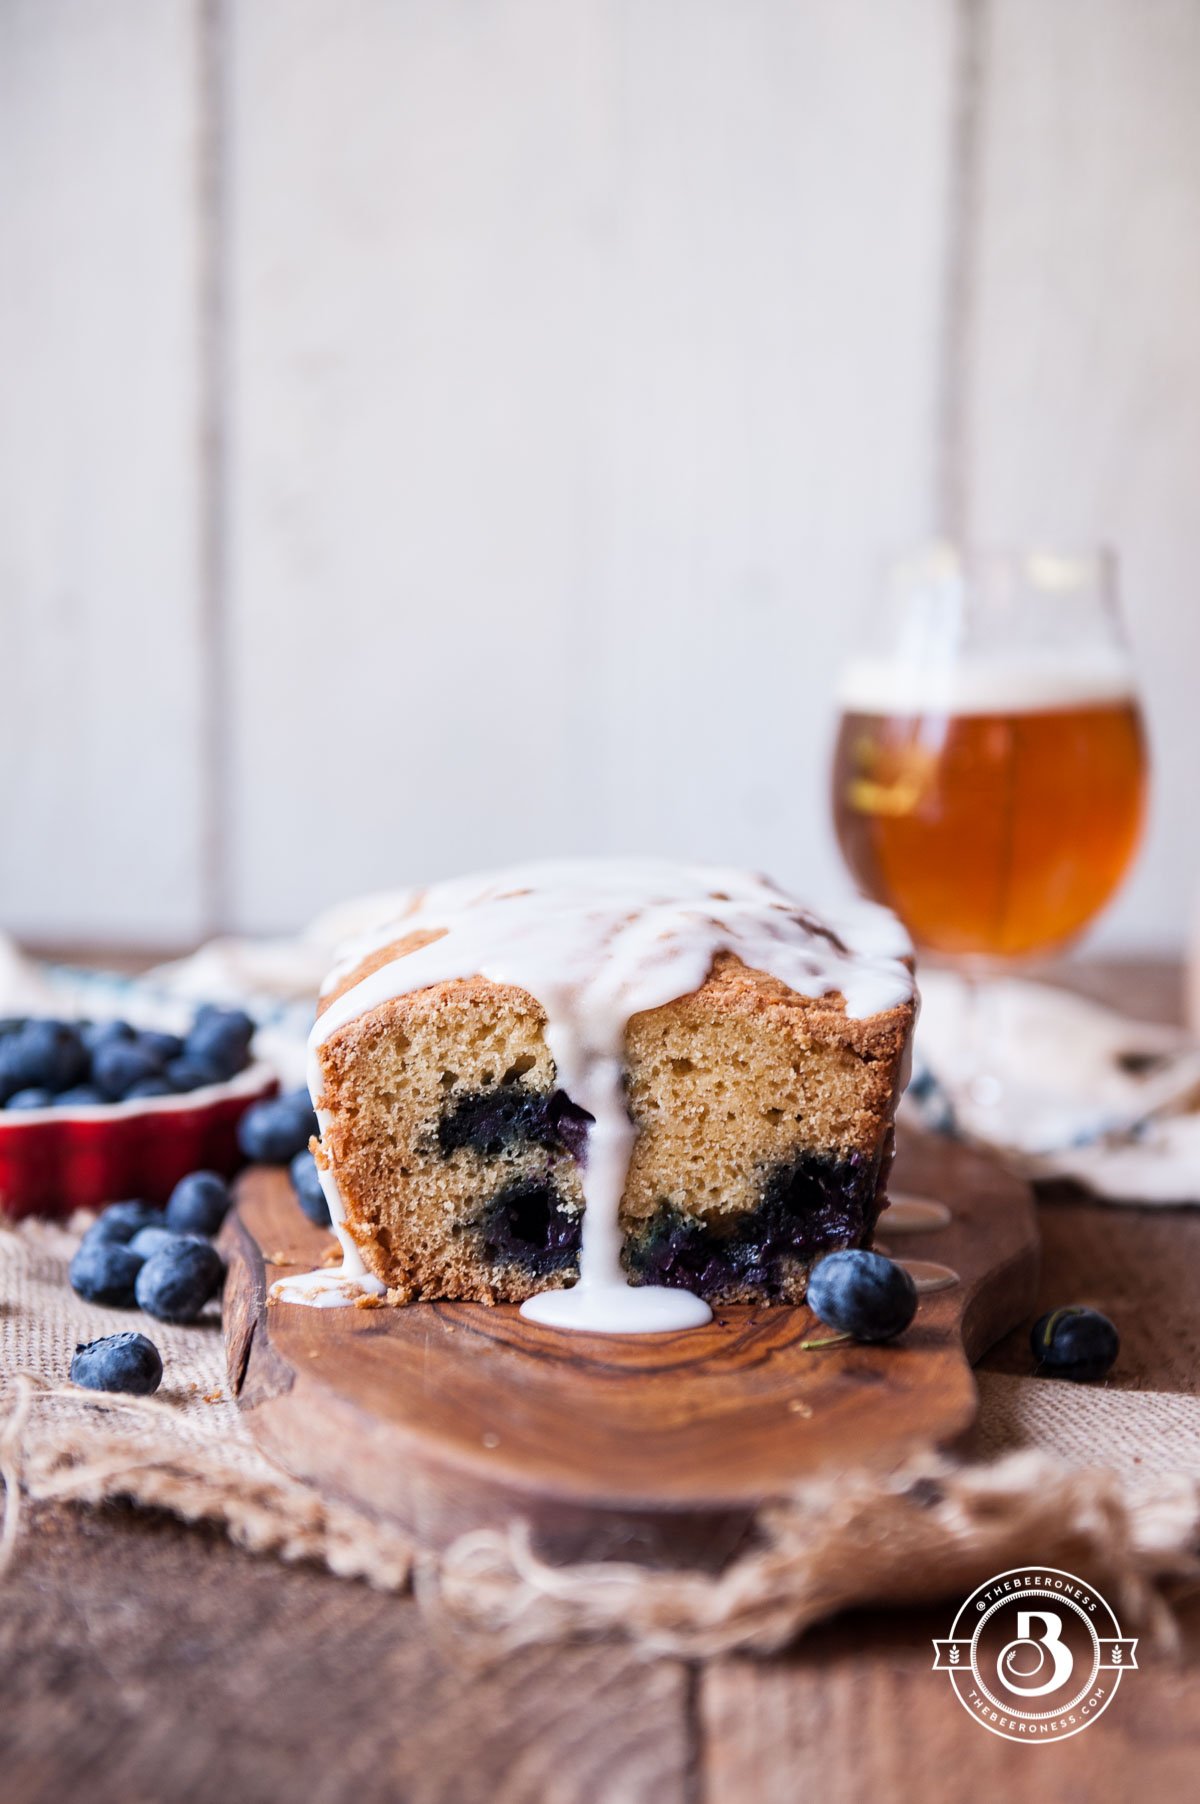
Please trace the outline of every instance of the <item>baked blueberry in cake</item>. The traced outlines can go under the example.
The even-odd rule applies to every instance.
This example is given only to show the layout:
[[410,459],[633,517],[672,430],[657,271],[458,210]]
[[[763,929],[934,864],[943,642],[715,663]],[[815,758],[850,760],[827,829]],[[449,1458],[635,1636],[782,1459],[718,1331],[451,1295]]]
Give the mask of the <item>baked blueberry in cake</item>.
[[[911,958],[901,928],[885,911],[863,908],[847,924],[818,919],[770,882],[748,873],[652,862],[586,862],[530,867],[414,891],[393,922],[352,945],[329,978],[310,1045],[310,1086],[322,1126],[317,1158],[347,1269],[387,1289],[390,1300],[538,1301],[535,1311],[568,1326],[567,1303],[607,1326],[607,1312],[619,1291],[616,1326],[658,1326],[650,1301],[800,1302],[813,1260],[833,1249],[868,1243],[885,1196],[893,1123],[915,1011]],[[541,1292],[572,1291],[555,1317]],[[684,1325],[669,1309],[662,1325]]]

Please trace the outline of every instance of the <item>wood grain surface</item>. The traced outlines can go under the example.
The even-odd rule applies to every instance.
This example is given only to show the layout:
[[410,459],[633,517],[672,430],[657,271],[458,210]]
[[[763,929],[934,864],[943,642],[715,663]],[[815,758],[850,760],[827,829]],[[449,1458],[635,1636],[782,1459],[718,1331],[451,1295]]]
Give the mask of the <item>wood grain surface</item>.
[[417,1604],[309,1569],[288,1569],[237,1551],[218,1533],[109,1507],[93,1514],[39,1510],[0,1602],[0,1799],[10,1804],[332,1804],[638,1804],[689,1804],[691,1675],[676,1662],[645,1663],[625,1648],[600,1645],[530,1649],[485,1668],[432,1638]]
[[[213,1532],[117,1507],[91,1512],[48,1506],[38,1511],[0,1588],[0,1796],[10,1804],[274,1804],[301,1794],[313,1804],[787,1804],[809,1794],[824,1804],[918,1804],[961,1798],[986,1804],[1017,1792],[1080,1804],[1192,1804],[1200,1760],[1200,1598],[1181,1604],[1178,1658],[1145,1647],[1117,1702],[1085,1736],[1029,1751],[985,1734],[950,1698],[943,1678],[931,1672],[930,1637],[948,1633],[948,1611],[861,1612],[811,1631],[794,1654],[768,1662],[734,1658],[691,1669],[608,1645],[529,1651],[482,1670],[430,1631],[416,1602],[242,1552]],[[1149,1211],[1052,1198],[1039,1206],[1044,1258],[1035,1310],[1084,1298],[1112,1312],[1124,1344],[1113,1382],[1134,1390],[1197,1389],[1194,1278],[1200,1259],[1200,1210]],[[1176,1011],[1178,989],[1162,967],[1127,966],[1114,973],[1072,972],[1080,988],[1166,1019]],[[983,1359],[985,1368],[1028,1372],[1022,1326]]]
[[373,1309],[315,1309],[266,1301],[273,1277],[317,1265],[333,1241],[303,1218],[283,1173],[248,1173],[223,1241],[230,1263],[224,1315],[231,1381],[259,1445],[298,1475],[394,1518],[432,1545],[470,1529],[522,1515],[559,1552],[592,1557],[616,1551],[718,1566],[748,1530],[758,1507],[816,1473],[866,1464],[894,1466],[922,1447],[952,1445],[970,1429],[978,1403],[969,1364],[1027,1313],[1035,1281],[1036,1231],[1031,1193],[993,1163],[948,1142],[905,1135],[896,1161],[896,1188],[942,1199],[952,1211],[949,1226],[898,1240],[896,1251],[940,1262],[959,1273],[960,1284],[922,1297],[914,1326],[894,1345],[804,1345],[830,1333],[806,1308],[722,1307],[706,1328],[656,1336],[565,1335],[524,1320],[515,1306],[444,1303]]
[[946,1675],[932,1672],[932,1638],[947,1635],[957,1601],[945,1608],[905,1612],[901,1617],[859,1612],[822,1628],[780,1661],[718,1660],[702,1673],[696,1718],[705,1779],[704,1804],[798,1804],[804,1771],[820,1773],[819,1804],[993,1804],[1021,1796],[1064,1804],[1189,1804],[1196,1798],[1199,1737],[1196,1696],[1200,1611],[1194,1604],[1184,1612],[1181,1657],[1165,1656],[1143,1646],[1136,1693],[1131,1673],[1113,1707],[1081,1736],[1034,1748],[1006,1741],[981,1729],[952,1697]]

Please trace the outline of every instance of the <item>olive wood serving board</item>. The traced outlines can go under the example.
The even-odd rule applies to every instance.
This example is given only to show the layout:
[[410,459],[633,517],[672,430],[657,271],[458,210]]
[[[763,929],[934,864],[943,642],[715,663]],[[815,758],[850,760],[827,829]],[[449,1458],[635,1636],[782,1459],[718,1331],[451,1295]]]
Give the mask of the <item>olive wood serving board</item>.
[[960,1274],[957,1286],[922,1295],[914,1325],[892,1346],[844,1342],[808,1351],[800,1343],[830,1333],[804,1307],[722,1307],[706,1328],[655,1336],[598,1336],[554,1331],[523,1320],[514,1306],[441,1303],[364,1309],[266,1305],[274,1278],[319,1264],[332,1238],[303,1217],[284,1174],[260,1169],[246,1174],[221,1241],[230,1266],[223,1311],[230,1382],[261,1449],[295,1475],[401,1523],[425,1545],[440,1546],[469,1529],[520,1517],[530,1521],[540,1548],[557,1557],[628,1557],[687,1564],[720,1565],[746,1535],[759,1508],[804,1479],[842,1467],[893,1467],[921,1449],[953,1447],[973,1426],[978,1400],[970,1365],[1032,1308],[1037,1259],[1036,1217],[1028,1188],[974,1151],[939,1140],[902,1133],[891,1190],[944,1200],[953,1215],[947,1227],[889,1239],[885,1213],[877,1237],[895,1256],[941,1262]]

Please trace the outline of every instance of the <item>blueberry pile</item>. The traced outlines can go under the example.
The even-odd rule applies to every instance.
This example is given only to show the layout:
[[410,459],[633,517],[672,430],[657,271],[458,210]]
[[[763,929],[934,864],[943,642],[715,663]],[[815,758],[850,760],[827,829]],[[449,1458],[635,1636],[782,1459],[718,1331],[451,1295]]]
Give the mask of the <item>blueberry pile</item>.
[[[246,1065],[253,1024],[243,1013],[205,1007],[185,1037],[136,1030],[121,1022],[77,1027],[54,1021],[0,1021],[0,1100],[10,1107],[34,1106],[9,1086],[26,1078],[37,1054],[38,1104],[114,1100],[136,1095],[162,1094],[232,1077]],[[225,1265],[210,1242],[220,1229],[233,1201],[226,1181],[213,1171],[194,1171],[179,1181],[163,1210],[141,1200],[118,1201],[105,1208],[83,1238],[69,1268],[69,1283],[82,1298],[113,1308],[139,1308],[158,1321],[193,1323],[222,1287]],[[331,1217],[308,1142],[320,1129],[307,1091],[297,1090],[252,1106],[240,1120],[238,1135],[242,1154],[253,1162],[287,1166],[299,1206],[313,1222],[328,1226]],[[91,1389],[150,1395],[161,1382],[163,1361],[147,1336],[129,1331],[78,1346],[71,1366],[71,1381]],[[162,1090],[145,1088],[156,1075]]]
[[163,1212],[141,1201],[116,1202],[105,1209],[84,1237],[69,1267],[69,1281],[76,1292],[87,1300],[115,1308],[139,1308],[159,1320],[183,1324],[197,1319],[207,1302],[219,1292],[224,1276],[223,1262],[208,1238],[219,1230],[232,1201],[226,1183],[213,1172],[196,1171],[179,1180]]
[[157,1030],[140,1030],[121,1020],[77,1023],[43,1018],[10,1018],[0,1021],[0,1106],[11,1111],[48,1107],[82,1107],[181,1094],[230,1079],[248,1066],[254,1023],[244,1012],[205,1005],[199,1009],[189,1030],[184,1036]]

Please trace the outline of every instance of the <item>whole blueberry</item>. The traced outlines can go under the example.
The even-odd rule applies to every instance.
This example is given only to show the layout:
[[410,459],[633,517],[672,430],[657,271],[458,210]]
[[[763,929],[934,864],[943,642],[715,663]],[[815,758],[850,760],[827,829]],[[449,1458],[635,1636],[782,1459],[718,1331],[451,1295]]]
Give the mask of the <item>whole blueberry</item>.
[[80,1084],[62,1092],[54,1099],[57,1107],[91,1107],[105,1104],[105,1099],[94,1085],[88,1084]]
[[175,1233],[190,1233],[210,1237],[218,1232],[230,1207],[231,1198],[227,1183],[216,1173],[202,1170],[186,1174],[175,1187],[166,1206],[165,1217],[166,1225]]
[[1039,1375],[1084,1382],[1106,1377],[1118,1357],[1120,1345],[1118,1331],[1109,1318],[1097,1310],[1084,1306],[1066,1306],[1043,1315],[1032,1328],[1030,1342]]
[[903,1332],[910,1324],[917,1309],[917,1293],[912,1279],[903,1268],[877,1253],[862,1249],[836,1251],[822,1258],[810,1273],[807,1290],[807,1303],[820,1320],[837,1331],[867,1342],[888,1341]]
[[90,1301],[118,1308],[133,1307],[135,1299],[135,1284],[144,1262],[126,1245],[115,1242],[85,1238],[72,1260],[68,1272],[70,1284],[77,1294]]
[[184,1042],[178,1034],[159,1030],[150,1029],[138,1031],[135,1042],[145,1051],[157,1059],[160,1067],[165,1066],[169,1060],[179,1057],[183,1051]]
[[12,1093],[4,1107],[9,1110],[25,1110],[52,1106],[56,1098],[49,1089],[29,1088]]
[[156,1392],[161,1381],[163,1369],[161,1357],[153,1342],[139,1332],[125,1332],[77,1346],[70,1368],[70,1376],[73,1383],[88,1389],[146,1395]]
[[205,1241],[181,1237],[159,1249],[141,1266],[136,1279],[135,1293],[138,1305],[149,1314],[163,1321],[182,1323],[194,1321],[210,1298],[217,1294],[223,1281],[224,1265],[217,1251]]
[[149,1078],[162,1075],[159,1062],[135,1041],[115,1041],[100,1047],[92,1057],[92,1080],[108,1101],[123,1100],[134,1085]]
[[33,1019],[0,1042],[0,1091],[6,1096],[23,1089],[36,1088],[58,1092],[83,1080],[87,1071],[87,1054],[77,1028],[72,1024],[49,1019]]
[[130,1101],[135,1100],[152,1099],[176,1094],[164,1076],[155,1074],[142,1078],[131,1085],[126,1092],[124,1100]]
[[310,1138],[320,1130],[307,1091],[299,1090],[253,1105],[239,1122],[238,1137],[241,1150],[251,1162],[279,1165],[287,1164],[307,1146]]
[[76,1023],[51,1020],[39,1023],[30,1023],[25,1032],[28,1042],[40,1046],[45,1062],[44,1087],[59,1091],[87,1079],[89,1058]]
[[179,1058],[169,1061],[165,1070],[165,1076],[174,1091],[182,1093],[189,1092],[225,1081],[222,1072],[210,1062],[185,1054]]
[[329,1206],[321,1185],[319,1174],[313,1154],[306,1150],[298,1153],[290,1162],[289,1171],[294,1192],[301,1209],[310,1220],[321,1226],[328,1226],[331,1220]]
[[218,1019],[237,1024],[245,1041],[248,1045],[255,1031],[255,1024],[251,1016],[245,1011],[239,1008],[211,1002],[204,1002],[197,1007],[194,1018],[194,1024],[202,1024]]
[[249,1055],[249,1047],[254,1031],[254,1024],[243,1011],[207,1009],[201,1011],[186,1038],[184,1055],[213,1064],[225,1079],[233,1077],[247,1066]]
[[160,1249],[178,1238],[174,1232],[160,1222],[140,1229],[128,1243],[129,1250],[144,1262]]
[[102,1046],[123,1041],[132,1043],[136,1038],[136,1030],[127,1022],[119,1019],[87,1023],[82,1028],[81,1035],[85,1048],[92,1057]]
[[163,1215],[161,1210],[141,1200],[125,1200],[111,1204],[103,1210],[96,1221],[87,1231],[84,1241],[126,1244],[144,1227],[163,1224]]

